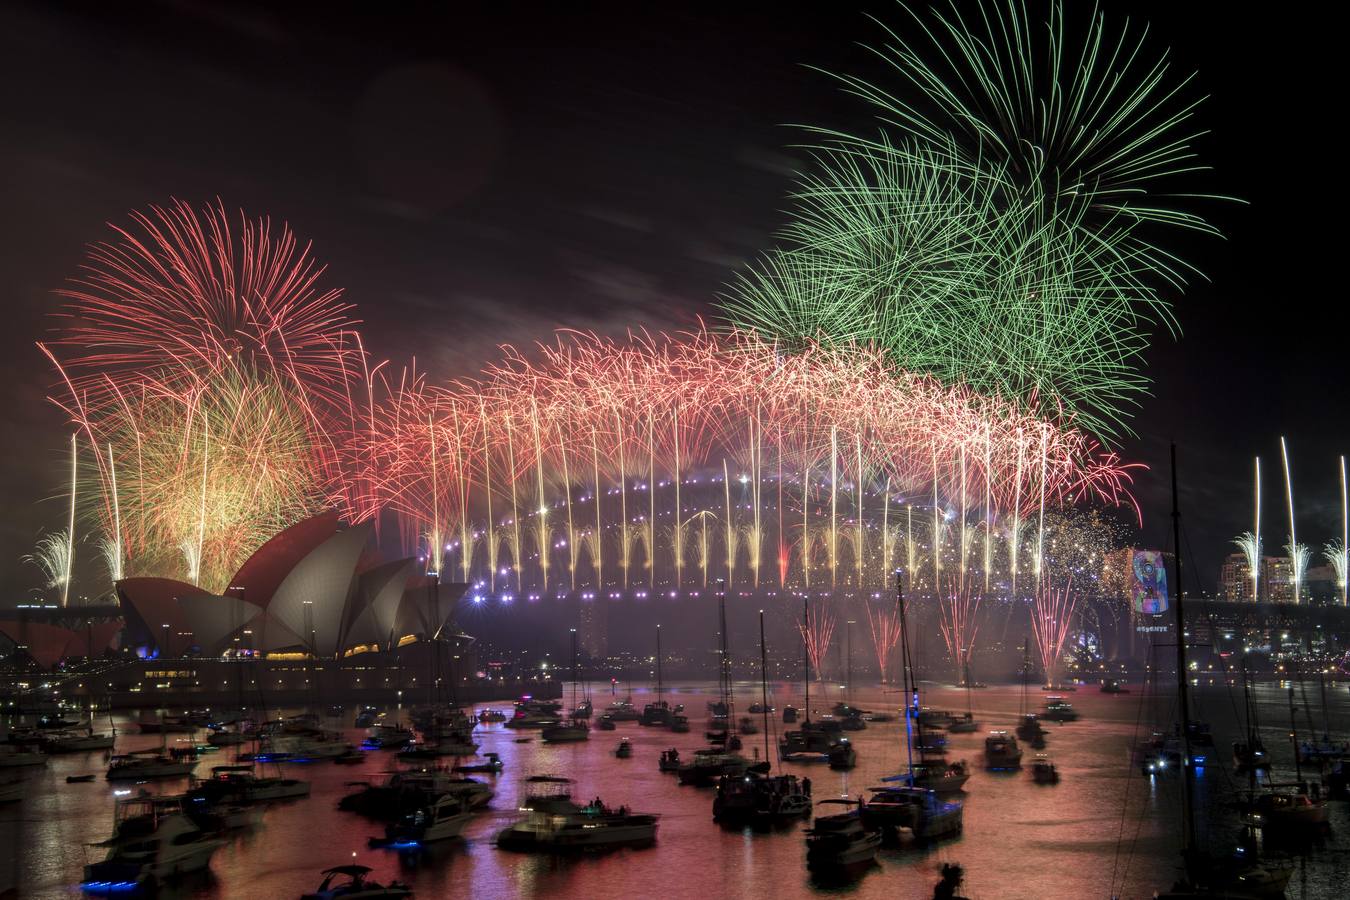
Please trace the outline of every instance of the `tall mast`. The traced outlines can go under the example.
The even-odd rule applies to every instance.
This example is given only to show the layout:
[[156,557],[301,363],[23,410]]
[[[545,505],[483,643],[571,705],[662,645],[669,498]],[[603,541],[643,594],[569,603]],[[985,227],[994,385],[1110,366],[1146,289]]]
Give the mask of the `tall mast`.
[[728,726],[728,731],[734,734],[735,728],[732,671],[729,650],[729,636],[727,624],[725,591],[723,590],[720,603],[720,616],[722,635],[722,661],[724,677],[725,691],[724,700],[727,706]]
[[1296,783],[1301,785],[1302,781],[1300,756],[1298,743],[1294,697],[1294,688],[1291,682],[1288,692],[1288,700],[1290,724],[1290,740],[1293,751],[1296,774]]
[[658,623],[656,629],[656,672],[658,703],[659,708],[663,697],[662,680],[662,672],[661,627]]
[[804,680],[805,694],[804,704],[805,722],[810,723],[809,688],[811,673],[809,650],[807,643],[810,628],[809,613],[809,598],[804,595],[803,600],[804,613],[802,630],[803,644],[803,660],[805,676]]
[[1186,678],[1187,664],[1185,641],[1185,622],[1183,609],[1184,593],[1182,577],[1182,549],[1180,541],[1180,523],[1176,455],[1176,446],[1174,442],[1170,449],[1172,509],[1175,579],[1175,594],[1174,614],[1176,630],[1177,673],[1183,754],[1184,789],[1182,799],[1183,837],[1182,852],[1188,871],[1192,866],[1195,841],[1195,827],[1193,803],[1194,781],[1195,777],[1191,757],[1189,692]]
[[905,713],[906,754],[911,787],[914,782],[913,749],[912,730],[914,724],[913,709],[917,702],[911,702],[911,692],[914,686],[911,655],[909,647],[903,590],[903,572],[897,568],[896,577],[897,605],[899,613],[902,655],[902,689],[904,693]]
[[759,612],[760,644],[761,654],[761,688],[762,696],[761,705],[763,713],[763,724],[765,751],[765,761],[770,762],[772,758],[770,754],[769,717],[769,710],[767,700],[767,664],[764,623],[764,612],[761,608]]
[[846,671],[846,682],[845,686],[847,699],[851,702],[851,683],[852,661],[851,627],[854,623],[854,620],[846,620],[846,642],[847,648]]
[[577,635],[577,628],[570,629],[571,639],[572,671],[573,678],[571,689],[573,713],[575,713],[577,706],[576,698],[577,694],[578,668]]

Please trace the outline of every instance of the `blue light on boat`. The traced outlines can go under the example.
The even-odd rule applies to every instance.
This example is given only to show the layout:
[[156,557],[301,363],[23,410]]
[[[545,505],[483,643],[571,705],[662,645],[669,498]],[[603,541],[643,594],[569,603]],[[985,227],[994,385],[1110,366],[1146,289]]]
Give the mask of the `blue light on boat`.
[[93,881],[91,882],[83,882],[80,886],[82,890],[88,893],[106,894],[115,893],[123,893],[133,891],[139,887],[135,881]]

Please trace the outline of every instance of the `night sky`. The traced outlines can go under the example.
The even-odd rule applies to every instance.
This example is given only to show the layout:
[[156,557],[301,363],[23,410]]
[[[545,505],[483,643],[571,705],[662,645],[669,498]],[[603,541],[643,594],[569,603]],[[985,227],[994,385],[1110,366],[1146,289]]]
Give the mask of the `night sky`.
[[[530,343],[562,325],[618,333],[629,327],[679,329],[712,312],[711,301],[739,265],[770,245],[801,155],[793,122],[861,128],[868,113],[807,64],[868,74],[869,56],[857,43],[880,38],[864,9],[899,24],[892,4],[710,7],[697,13],[668,4],[455,4],[434,15],[366,3],[357,9],[166,2],[53,6],[6,3],[0,9],[0,191],[5,207],[0,256],[7,315],[2,362],[8,394],[0,415],[9,450],[0,477],[0,579],[10,603],[27,596],[39,573],[19,561],[41,530],[62,528],[66,427],[45,397],[53,376],[33,344],[48,329],[54,289],[76,271],[86,242],[106,237],[105,223],[171,197],[285,219],[329,265],[325,283],[344,287],[376,357],[407,360],[436,377],[473,374],[499,342]],[[1278,435],[1291,442],[1300,539],[1317,548],[1340,529],[1336,455],[1350,451],[1341,286],[1340,156],[1339,32],[1292,10],[1289,16],[1247,17],[1234,5],[1107,2],[1107,14],[1148,20],[1155,47],[1170,46],[1180,71],[1198,70],[1195,92],[1212,95],[1198,114],[1201,153],[1216,169],[1194,187],[1247,200],[1205,207],[1228,241],[1179,241],[1178,251],[1210,275],[1176,303],[1184,336],[1158,335],[1147,361],[1154,388],[1118,449],[1151,467],[1137,481],[1146,542],[1162,547],[1168,534],[1167,445],[1180,444],[1183,514],[1199,586],[1211,589],[1230,537],[1251,527],[1250,458],[1260,453],[1268,473],[1267,547],[1284,543]]]

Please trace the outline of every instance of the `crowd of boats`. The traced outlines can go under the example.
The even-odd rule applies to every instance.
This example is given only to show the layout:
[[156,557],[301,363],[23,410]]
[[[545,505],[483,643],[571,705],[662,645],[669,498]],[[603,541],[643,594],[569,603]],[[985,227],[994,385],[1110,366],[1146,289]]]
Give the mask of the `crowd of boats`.
[[[161,737],[160,747],[115,754],[116,733],[98,730],[90,720],[47,718],[8,732],[0,743],[0,769],[43,765],[52,753],[98,753],[107,761],[106,780],[139,784],[114,802],[112,834],[99,844],[105,858],[86,866],[82,886],[90,893],[119,893],[204,869],[232,832],[257,826],[267,805],[309,797],[310,782],[283,774],[286,763],[342,761],[380,750],[406,766],[373,781],[350,781],[338,809],[369,818],[378,826],[368,845],[407,853],[459,837],[495,796],[491,783],[472,776],[501,776],[505,767],[497,753],[477,754],[482,728],[501,726],[518,741],[559,741],[558,724],[580,725],[581,736],[565,734],[560,740],[590,740],[589,719],[671,730],[686,709],[659,697],[639,710],[628,696],[599,709],[588,697],[566,710],[561,702],[523,697],[510,708],[465,711],[447,703],[413,708],[404,720],[366,708],[352,722],[363,731],[360,747],[312,714],[257,721],[242,716],[222,721],[202,711],[143,719],[137,729]],[[670,747],[653,762],[684,785],[710,789],[711,819],[726,826],[771,830],[810,820],[803,833],[805,864],[817,873],[869,867],[886,844],[940,841],[962,833],[964,795],[976,766],[997,774],[1024,771],[1037,784],[1055,785],[1062,777],[1046,749],[1049,723],[1068,725],[1080,717],[1061,693],[1048,695],[1039,711],[1020,710],[1013,726],[984,731],[982,760],[951,759],[949,739],[982,731],[975,711],[926,708],[911,682],[903,691],[907,703],[895,713],[863,710],[843,700],[824,710],[770,705],[766,685],[746,716],[736,717],[729,687],[706,706],[703,734],[706,745],[691,751]],[[660,815],[578,797],[571,779],[545,773],[525,778],[518,819],[496,834],[495,846],[503,851],[566,852],[649,846],[656,841]],[[819,797],[800,766],[785,772],[785,762],[855,766],[857,754],[846,735],[861,728],[892,728],[903,751],[901,768],[856,797]],[[1325,826],[1328,790],[1301,778],[1290,784],[1257,783],[1241,805],[1248,827],[1282,832]],[[403,897],[412,891],[407,885],[377,883],[361,865],[328,869],[314,897]],[[1137,751],[1151,778],[1181,767],[1180,734],[1155,735]],[[1279,896],[1290,871],[1267,858],[1242,869],[1246,896]],[[1270,765],[1256,729],[1234,745],[1234,768],[1249,774]],[[1329,739],[1299,743],[1298,764],[1333,773],[1341,756],[1317,752]],[[1203,765],[1215,742],[1204,724],[1192,722],[1187,734],[1192,767]],[[22,782],[0,776],[0,802],[19,800]],[[150,793],[151,783],[187,777],[187,788],[177,793]],[[199,761],[228,747],[234,758],[197,774]],[[631,738],[617,735],[616,757],[633,756]],[[1027,758],[1022,747],[1040,748]]]

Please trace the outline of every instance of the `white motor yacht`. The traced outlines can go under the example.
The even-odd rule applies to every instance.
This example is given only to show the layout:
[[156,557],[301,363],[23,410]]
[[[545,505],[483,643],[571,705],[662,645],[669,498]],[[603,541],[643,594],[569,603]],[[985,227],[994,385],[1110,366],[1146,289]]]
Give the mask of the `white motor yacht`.
[[525,818],[500,832],[497,837],[497,846],[502,849],[552,852],[604,850],[627,846],[636,847],[654,844],[657,831],[658,816],[628,812],[627,808],[611,809],[598,799],[585,806],[578,806],[570,797],[570,780],[551,776],[539,776],[531,780],[531,792],[521,804]]
[[151,886],[175,876],[207,868],[214,853],[225,842],[206,833],[174,804],[163,798],[138,797],[119,800],[115,808],[114,836],[106,843],[109,849],[105,860],[85,866],[82,887],[92,893],[126,891],[145,886]]
[[461,794],[440,794],[408,813],[399,821],[388,826],[385,839],[371,839],[371,845],[399,849],[412,849],[426,844],[458,837],[464,828],[473,818],[474,814],[467,795]]

